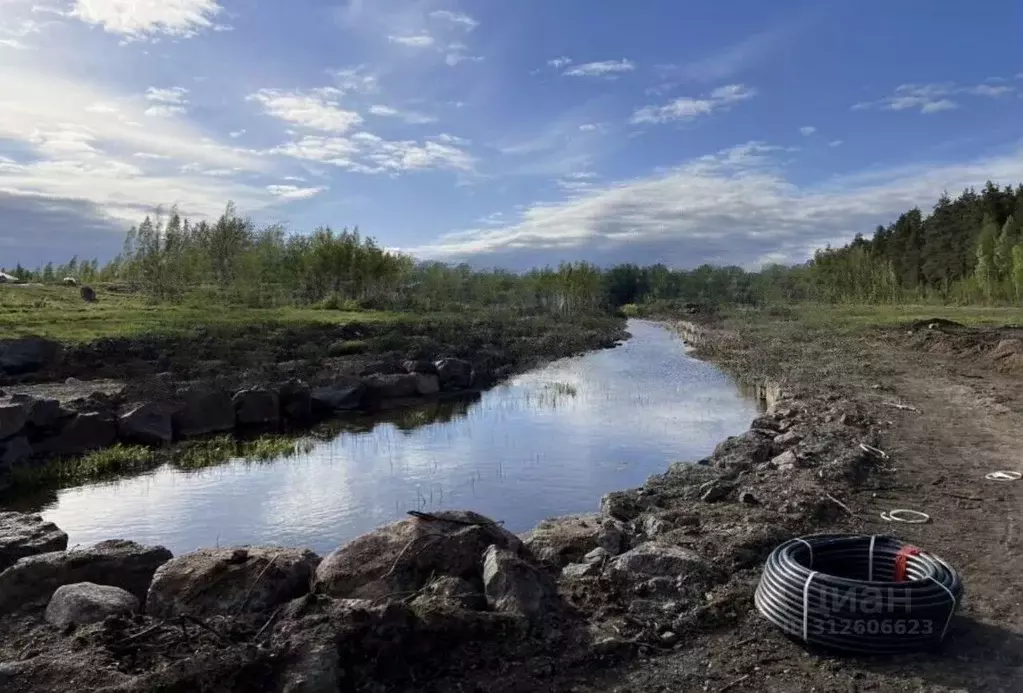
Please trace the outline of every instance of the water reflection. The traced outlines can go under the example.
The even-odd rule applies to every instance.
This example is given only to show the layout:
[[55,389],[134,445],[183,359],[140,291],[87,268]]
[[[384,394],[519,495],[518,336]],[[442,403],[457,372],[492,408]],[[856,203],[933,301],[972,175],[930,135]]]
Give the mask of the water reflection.
[[42,513],[71,534],[71,543],[89,543],[115,536],[162,544],[178,553],[201,546],[253,543],[306,546],[322,552],[380,524],[403,516],[406,511],[465,506],[504,521],[512,531],[524,531],[546,516],[595,510],[602,492],[639,484],[674,460],[697,460],[707,455],[721,438],[741,431],[756,414],[755,402],[743,398],[737,386],[713,367],[689,357],[678,337],[654,324],[635,321],[628,326],[634,338],[618,348],[567,359],[516,378],[473,399],[442,402],[423,409],[391,411],[380,417],[333,423],[316,430],[317,443],[310,452],[269,464],[251,465],[238,461],[188,473],[165,467],[141,477],[63,490],[47,501]]

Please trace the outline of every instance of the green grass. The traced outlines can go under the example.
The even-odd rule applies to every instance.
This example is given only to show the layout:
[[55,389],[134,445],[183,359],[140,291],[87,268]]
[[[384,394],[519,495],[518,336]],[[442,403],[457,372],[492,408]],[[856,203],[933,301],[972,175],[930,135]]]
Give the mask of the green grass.
[[86,342],[105,337],[118,337],[145,334],[175,334],[185,332],[199,325],[213,325],[226,328],[262,324],[287,326],[292,325],[391,321],[400,318],[402,314],[380,311],[343,311],[290,307],[260,309],[210,303],[204,306],[149,304],[138,294],[113,293],[102,286],[96,286],[97,299],[96,303],[87,303],[80,299],[78,288],[55,285],[37,286],[21,286],[0,284],[0,333],[5,337],[39,335],[67,342]]
[[148,470],[159,464],[157,452],[144,446],[116,444],[111,447],[76,458],[54,460],[40,467],[15,469],[12,478],[14,485],[20,487],[31,487],[80,483],[87,480],[136,473]]
[[314,445],[313,441],[306,439],[298,439],[281,435],[269,435],[250,440],[239,441],[228,435],[225,435],[182,444],[169,461],[175,467],[185,470],[201,469],[220,465],[235,459],[239,459],[249,462],[267,462],[280,458],[287,458],[300,454],[308,453]]
[[811,328],[824,328],[834,330],[851,330],[874,327],[889,328],[931,318],[943,318],[971,326],[990,327],[1012,324],[1023,324],[1023,306],[1001,306],[995,307],[973,306],[899,305],[840,305],[818,304],[795,304],[787,306],[752,310],[734,309],[727,312],[727,317],[738,321],[746,317],[759,320],[774,319],[781,321],[797,321]]

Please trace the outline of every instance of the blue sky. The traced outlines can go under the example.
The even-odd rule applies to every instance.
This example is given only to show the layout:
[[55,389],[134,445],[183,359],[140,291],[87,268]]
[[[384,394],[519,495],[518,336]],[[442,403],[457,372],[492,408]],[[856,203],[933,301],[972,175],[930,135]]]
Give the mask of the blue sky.
[[355,224],[385,245],[425,258],[518,268],[563,260],[662,262],[675,266],[802,261],[818,246],[843,242],[915,204],[929,206],[944,189],[1023,181],[1023,17],[1017,1],[988,0],[981,11],[943,0],[857,3],[645,0],[335,0],[0,0],[0,265],[63,261],[72,254],[106,259],[118,251],[125,229],[157,205],[174,205],[191,217],[216,216],[229,199],[259,223],[282,222],[296,232]]

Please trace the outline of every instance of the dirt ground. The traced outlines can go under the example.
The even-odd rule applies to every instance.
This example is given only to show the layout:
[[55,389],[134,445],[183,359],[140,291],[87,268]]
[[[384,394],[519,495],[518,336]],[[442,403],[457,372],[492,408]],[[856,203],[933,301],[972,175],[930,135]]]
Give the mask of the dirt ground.
[[[887,424],[881,440],[897,471],[880,490],[863,489],[842,500],[856,513],[859,531],[870,534],[892,534],[943,557],[962,574],[966,595],[940,652],[887,658],[841,657],[808,652],[761,620],[750,603],[736,626],[692,639],[670,654],[655,656],[560,687],[581,693],[642,691],[871,692],[949,693],[962,691],[1023,692],[1023,539],[1023,482],[989,482],[984,475],[995,470],[1023,470],[1023,376],[995,354],[1019,335],[1013,328],[975,330],[927,324],[897,328],[810,332],[795,320],[755,325],[719,324],[737,335],[725,349],[706,348],[709,357],[740,377],[773,377],[791,385],[857,402]],[[929,513],[932,522],[920,525],[894,525],[880,519],[881,511],[906,507]],[[752,592],[757,574],[750,575]]]

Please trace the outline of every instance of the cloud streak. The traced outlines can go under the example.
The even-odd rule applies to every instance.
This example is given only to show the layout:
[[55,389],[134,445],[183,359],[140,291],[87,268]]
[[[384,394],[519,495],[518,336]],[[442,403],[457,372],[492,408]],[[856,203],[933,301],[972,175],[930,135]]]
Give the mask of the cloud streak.
[[637,110],[629,121],[633,124],[659,124],[682,120],[691,120],[710,115],[716,111],[726,109],[737,103],[751,99],[757,94],[756,90],[741,84],[733,84],[720,87],[714,90],[707,96],[699,98],[681,97],[661,106],[650,105]]
[[603,61],[581,64],[566,70],[563,74],[567,76],[592,78],[603,77],[615,77],[621,74],[634,71],[636,67],[632,61],[626,59],[618,60]]

